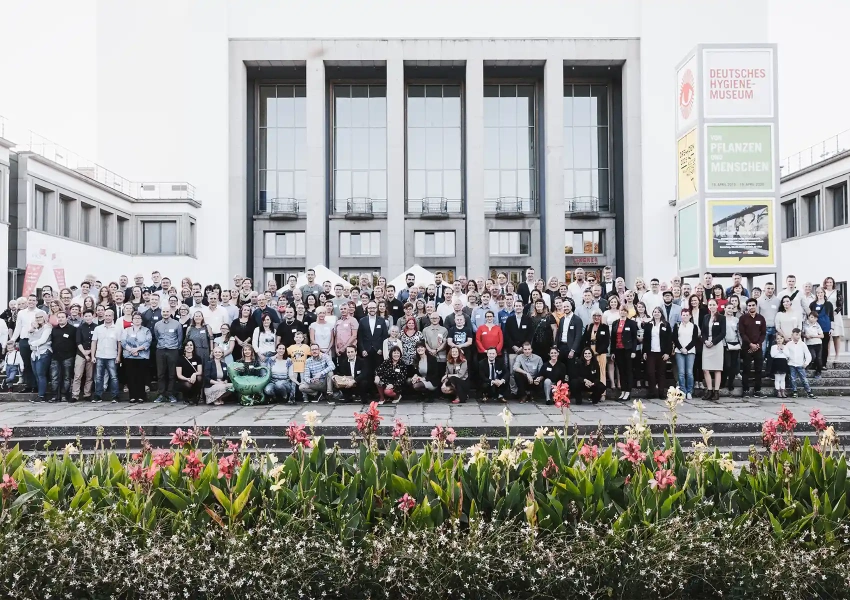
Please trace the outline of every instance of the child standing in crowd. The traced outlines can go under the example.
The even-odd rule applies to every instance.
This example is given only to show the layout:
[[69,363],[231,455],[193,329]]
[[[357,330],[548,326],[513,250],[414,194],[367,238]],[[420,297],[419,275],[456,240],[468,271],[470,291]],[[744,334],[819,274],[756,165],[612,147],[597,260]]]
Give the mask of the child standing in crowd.
[[813,311],[808,314],[805,322],[803,323],[802,336],[811,355],[812,359],[811,361],[815,368],[815,379],[821,378],[822,368],[822,364],[820,356],[824,334],[823,330],[818,322],[818,313]]
[[10,341],[6,343],[6,353],[4,358],[5,372],[5,378],[0,381],[0,389],[5,391],[10,389],[18,377],[23,371],[24,366],[21,354],[17,349],[14,342]]
[[771,367],[771,371],[774,376],[774,382],[777,398],[788,398],[785,389],[785,379],[788,372],[788,352],[786,346],[784,336],[780,333],[776,333],[774,344],[771,348],[770,353],[772,360]]
[[788,366],[793,398],[798,397],[796,379],[799,378],[806,392],[808,398],[816,398],[811,390],[806,374],[805,369],[811,361],[812,357],[806,344],[801,341],[801,331],[799,327],[792,330],[792,340],[786,344],[788,360]]

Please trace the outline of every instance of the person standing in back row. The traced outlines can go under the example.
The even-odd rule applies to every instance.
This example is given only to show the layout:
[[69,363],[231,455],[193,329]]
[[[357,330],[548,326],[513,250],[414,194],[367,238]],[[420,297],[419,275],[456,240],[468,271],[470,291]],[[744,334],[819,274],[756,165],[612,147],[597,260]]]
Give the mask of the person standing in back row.
[[50,368],[51,381],[53,390],[53,397],[50,402],[69,401],[71,394],[71,384],[74,373],[74,358],[76,354],[76,329],[67,323],[67,315],[63,310],[57,313],[57,324],[51,331],[52,356]]
[[162,319],[154,327],[153,336],[156,343],[156,361],[158,376],[158,395],[154,402],[158,403],[162,402],[167,398],[170,403],[178,403],[175,394],[176,372],[177,363],[179,356],[179,351],[182,341],[182,329],[179,323],[171,318],[170,308],[163,308],[162,313]]
[[759,398],[763,397],[761,390],[761,385],[763,369],[763,346],[767,333],[766,317],[757,312],[759,302],[754,298],[749,298],[747,302],[747,311],[739,318],[738,327],[741,343],[742,378],[743,398],[750,397],[749,381],[752,374],[755,390],[754,395]]

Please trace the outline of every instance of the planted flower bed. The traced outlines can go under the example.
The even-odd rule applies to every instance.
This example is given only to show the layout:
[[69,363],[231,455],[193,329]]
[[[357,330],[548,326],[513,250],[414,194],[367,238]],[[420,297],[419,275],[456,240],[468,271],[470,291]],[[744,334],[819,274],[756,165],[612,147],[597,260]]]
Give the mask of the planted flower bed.
[[[492,449],[483,442],[466,449],[454,447],[455,432],[444,424],[434,427],[432,447],[413,453],[404,422],[395,421],[390,446],[379,449],[376,436],[383,419],[376,405],[354,416],[359,451],[346,455],[313,435],[318,415],[307,411],[304,425],[292,423],[286,431],[295,448],[285,461],[257,450],[247,430],[238,441],[217,440],[198,428],[174,431],[171,450],[153,450],[142,437],[142,452],[132,455],[107,449],[102,440],[94,454],[84,455],[73,445],[34,461],[7,443],[14,433],[3,428],[0,533],[0,596],[6,598],[476,598],[850,598],[850,520],[847,516],[848,471],[834,432],[817,410],[809,414],[808,425],[817,435],[817,445],[797,436],[798,422],[786,407],[763,427],[764,449],[752,449],[748,462],[736,464],[711,446],[711,431],[685,453],[674,435],[679,392],[671,389],[667,402],[670,424],[662,446],[654,446],[640,404],[622,436],[606,440],[600,434],[584,439],[570,434],[568,397],[559,396],[565,424],[563,431],[539,430],[532,440],[510,435],[511,414],[504,410],[505,437]],[[197,443],[209,435],[214,449],[201,452]]]

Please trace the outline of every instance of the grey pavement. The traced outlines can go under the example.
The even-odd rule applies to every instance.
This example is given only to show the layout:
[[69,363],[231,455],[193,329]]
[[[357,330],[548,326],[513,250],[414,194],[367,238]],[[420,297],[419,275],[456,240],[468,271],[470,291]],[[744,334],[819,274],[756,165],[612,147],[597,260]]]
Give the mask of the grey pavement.
[[[161,426],[185,426],[189,425],[231,427],[285,426],[292,421],[304,422],[303,411],[316,410],[320,415],[320,425],[340,427],[354,425],[353,412],[366,410],[367,406],[359,404],[310,404],[243,407],[235,405],[216,406],[194,406],[148,403],[133,406],[123,401],[117,404],[32,404],[28,402],[2,402],[0,406],[0,426],[28,427]],[[563,416],[558,408],[541,404],[509,402],[505,405],[491,402],[486,404],[471,401],[465,404],[403,402],[399,405],[385,404],[379,408],[385,419],[382,424],[391,426],[396,417],[413,427],[443,423],[457,428],[486,427],[503,427],[501,412],[506,405],[513,415],[512,426],[563,426]],[[716,402],[697,399],[686,401],[678,409],[679,424],[726,423],[758,423],[775,416],[783,401],[775,398],[745,399],[738,397],[725,397]],[[570,424],[616,426],[627,424],[634,411],[632,403],[607,400],[597,405],[574,405],[571,409]],[[818,408],[830,422],[850,422],[850,396],[825,396],[816,399],[800,398],[783,400],[800,422],[807,422],[811,408]],[[668,422],[668,413],[663,401],[654,399],[644,400],[645,414],[650,424],[663,424]]]

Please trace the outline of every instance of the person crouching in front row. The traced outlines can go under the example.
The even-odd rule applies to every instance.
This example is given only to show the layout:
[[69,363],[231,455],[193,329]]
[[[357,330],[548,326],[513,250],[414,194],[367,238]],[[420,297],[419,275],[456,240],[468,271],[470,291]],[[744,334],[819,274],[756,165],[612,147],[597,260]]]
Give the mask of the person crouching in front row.
[[592,403],[597,404],[601,399],[605,393],[607,387],[600,381],[600,368],[597,360],[590,348],[585,348],[582,352],[581,358],[577,362],[575,372],[575,378],[571,381],[570,388],[570,395],[575,404],[583,404],[583,397],[590,397]]
[[355,346],[348,346],[345,350],[345,355],[338,358],[334,376],[332,382],[337,391],[336,399],[345,402],[352,402],[357,400],[359,395],[359,400],[365,402],[369,393],[370,385],[370,379],[365,360],[357,356],[357,350]]

